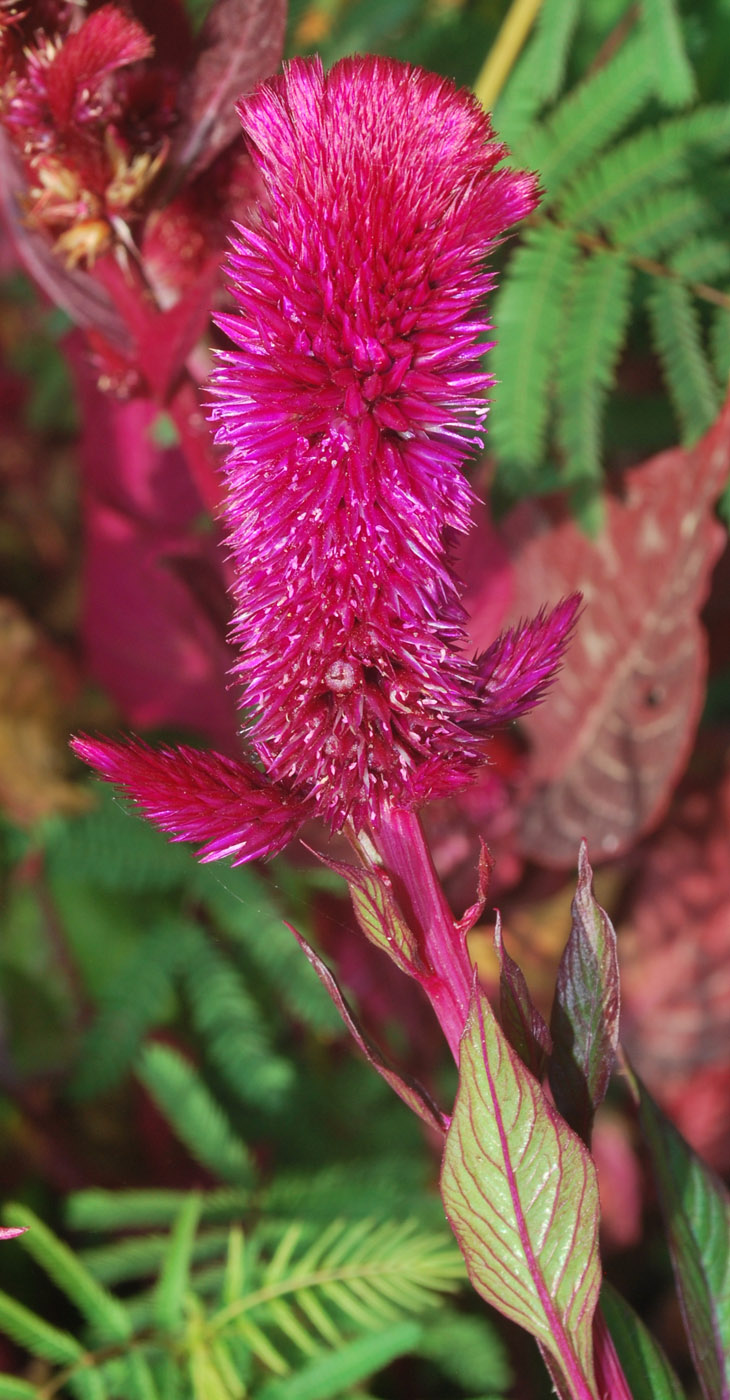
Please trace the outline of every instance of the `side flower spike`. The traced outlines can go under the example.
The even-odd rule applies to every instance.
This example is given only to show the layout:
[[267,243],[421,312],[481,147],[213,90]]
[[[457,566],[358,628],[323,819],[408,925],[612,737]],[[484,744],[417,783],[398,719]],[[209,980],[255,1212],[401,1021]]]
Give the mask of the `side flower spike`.
[[486,651],[475,659],[477,674],[476,693],[479,703],[474,722],[474,731],[487,734],[497,726],[522,716],[544,699],[560,668],[566,649],[570,642],[580,611],[582,595],[576,591],[562,600],[550,611],[542,607],[537,615],[502,633]]
[[152,748],[141,741],[115,742],[81,735],[72,741],[73,751],[103,777],[119,785],[152,821],[176,840],[203,842],[198,858],[205,862],[232,856],[233,865],[276,854],[293,838],[307,814],[301,805],[289,800],[249,763],[236,761],[216,753],[202,752],[188,746]]

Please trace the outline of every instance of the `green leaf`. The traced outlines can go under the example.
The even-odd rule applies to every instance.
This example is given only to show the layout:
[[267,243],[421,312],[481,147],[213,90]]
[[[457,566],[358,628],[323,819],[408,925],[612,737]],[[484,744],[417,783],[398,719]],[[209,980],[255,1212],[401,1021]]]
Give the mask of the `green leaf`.
[[649,50],[653,58],[655,91],[658,98],[670,106],[679,107],[688,105],[696,96],[696,86],[693,71],[685,48],[680,17],[674,0],[641,0],[640,9],[642,24]]
[[422,1329],[414,1322],[407,1321],[395,1324],[373,1336],[366,1336],[348,1344],[339,1351],[313,1361],[286,1379],[268,1384],[258,1393],[257,1400],[335,1400],[347,1393],[350,1388],[385,1367],[398,1357],[416,1350],[421,1339]]
[[31,1354],[58,1365],[71,1365],[83,1354],[83,1349],[77,1340],[69,1334],[56,1328],[4,1293],[0,1291],[0,1329]]
[[83,1099],[102,1093],[116,1085],[132,1064],[146,1031],[160,1022],[173,1003],[173,976],[185,960],[188,936],[194,927],[180,920],[167,919],[150,930],[103,995],[98,1016],[85,1036],[79,1054],[79,1063],[70,1085],[73,1096]]
[[[70,1229],[88,1232],[162,1227],[172,1224],[189,1193],[181,1190],[161,1189],[114,1191],[92,1188],[72,1194],[67,1203],[66,1218]],[[243,1189],[222,1188],[204,1194],[202,1200],[201,1219],[206,1220],[227,1220],[239,1217],[250,1205],[250,1191]]]
[[725,279],[730,272],[730,243],[717,236],[711,234],[692,239],[674,252],[671,261],[672,268],[684,279],[692,281],[716,282],[720,279]]
[[605,220],[613,242],[620,250],[633,252],[646,256],[655,256],[682,245],[689,235],[712,226],[715,217],[712,205],[689,185],[659,191],[632,204],[616,216]]
[[578,254],[570,232],[550,226],[527,231],[524,241],[513,256],[493,311],[498,344],[489,356],[489,368],[497,380],[490,426],[491,447],[508,468],[534,469],[542,462],[549,407],[548,393],[555,370],[557,346],[563,326],[565,299],[572,281]]
[[446,1212],[463,1253],[473,1286],[487,1301],[534,1336],[581,1395],[596,1395],[593,1369],[591,1324],[599,1293],[601,1273],[598,1246],[599,1203],[595,1168],[583,1144],[558,1115],[504,1036],[484,995],[475,989],[462,1042],[459,1088],[443,1161],[441,1192]]
[[577,891],[571,906],[571,932],[559,966],[551,1022],[553,1049],[549,1064],[549,1081],[556,1107],[573,1129],[589,1144],[595,1108],[604,1100],[616,1056],[619,1026],[619,975],[615,932],[607,914],[596,902],[592,885],[593,873],[588,859],[586,842],[580,847]]
[[[158,1274],[169,1240],[169,1235],[154,1233],[133,1236],[102,1246],[83,1250],[80,1257],[96,1278],[108,1286],[129,1280]],[[225,1252],[228,1240],[228,1232],[224,1230],[205,1231],[197,1236],[193,1249],[193,1262],[199,1263],[222,1258]],[[184,1205],[187,1193],[181,1193],[178,1204],[181,1209]]]
[[541,108],[556,97],[563,82],[568,53],[579,15],[582,0],[544,0],[539,12],[532,38],[512,72],[495,106],[494,119],[495,128],[501,137],[511,146],[518,144],[527,126]]
[[514,1380],[503,1341],[492,1322],[485,1316],[467,1315],[445,1307],[434,1320],[430,1320],[418,1349],[418,1354],[436,1364],[445,1377],[455,1382],[466,1391],[472,1389],[477,1390],[487,1385],[493,1393],[502,1393],[510,1388]]
[[532,129],[514,152],[519,161],[540,171],[541,181],[551,199],[575,175],[579,167],[594,157],[625,127],[645,104],[652,86],[652,62],[643,36],[635,32],[595,75],[586,79],[564,99],[548,121]]
[[324,865],[343,878],[348,886],[358,924],[368,940],[387,954],[400,970],[412,977],[423,970],[416,937],[408,925],[395,899],[390,878],[384,871],[377,869],[366,869],[320,857]]
[[6,1206],[3,1214],[8,1225],[28,1227],[28,1233],[23,1236],[23,1245],[32,1256],[87,1319],[96,1337],[103,1342],[118,1342],[127,1340],[131,1332],[130,1318],[122,1304],[101,1285],[68,1246],[52,1233],[44,1223],[27,1207],[14,1204]]
[[717,307],[713,312],[713,321],[711,331],[711,347],[713,362],[717,376],[721,384],[726,384],[730,375],[730,310],[723,307]]
[[166,1045],[153,1043],[145,1047],[138,1061],[136,1073],[156,1102],[178,1136],[196,1160],[226,1181],[237,1184],[250,1182],[253,1177],[253,1165],[245,1144],[235,1136],[221,1109],[193,1066],[179,1054]]
[[683,440],[687,445],[696,442],[713,422],[720,408],[720,393],[711,371],[702,343],[697,310],[690,293],[681,283],[657,279],[650,292],[648,302],[654,338],[672,401],[681,427]]
[[601,417],[606,396],[613,383],[616,364],[624,341],[631,310],[632,270],[623,259],[612,254],[599,252],[584,259],[575,278],[558,363],[557,385],[558,418],[558,438],[564,454],[564,470],[566,483],[599,482],[601,474]]
[[666,1229],[683,1317],[693,1358],[706,1400],[726,1400],[730,1395],[730,1197],[720,1179],[697,1156],[658,1107],[640,1080],[633,1073],[630,1080],[639,1105],[639,1121],[647,1145]]
[[647,125],[637,134],[618,144],[590,169],[582,173],[560,198],[560,217],[582,227],[610,226],[612,220],[637,201],[643,201],[655,191],[671,183],[686,184],[690,182],[700,161],[726,154],[730,146],[730,105],[707,105],[690,114],[670,119],[659,125]]
[[13,1376],[0,1374],[0,1400],[37,1400],[38,1390],[36,1386]]
[[631,1307],[607,1280],[603,1281],[600,1304],[631,1392],[633,1400],[685,1400],[684,1394],[672,1368],[659,1345]]
[[185,1296],[190,1284],[190,1273],[193,1245],[200,1215],[201,1202],[198,1193],[193,1193],[185,1202],[173,1227],[163,1261],[156,1292],[155,1307],[158,1324],[167,1332],[176,1332],[183,1323]]
[[139,1350],[133,1349],[125,1359],[126,1385],[125,1389],[127,1400],[160,1400],[159,1394],[152,1371],[146,1359]]

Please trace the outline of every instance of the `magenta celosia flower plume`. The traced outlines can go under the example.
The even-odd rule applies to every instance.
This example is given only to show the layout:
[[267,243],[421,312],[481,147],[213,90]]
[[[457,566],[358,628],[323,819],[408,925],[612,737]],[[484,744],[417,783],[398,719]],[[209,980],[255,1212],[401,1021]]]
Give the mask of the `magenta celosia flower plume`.
[[[535,178],[499,167],[506,150],[493,139],[488,118],[471,95],[422,70],[377,57],[342,60],[326,77],[318,61],[297,60],[241,104],[242,123],[267,191],[254,227],[239,228],[229,263],[236,310],[219,321],[237,348],[223,355],[212,385],[218,440],[227,447],[227,521],[236,582],[234,630],[243,703],[255,715],[248,736],[266,776],[250,763],[218,770],[216,755],[198,761],[192,788],[190,750],[156,755],[143,747],[80,740],[76,749],[108,776],[123,783],[157,822],[177,834],[207,840],[207,856],[234,852],[239,860],[261,853],[262,839],[245,832],[271,825],[269,849],[278,849],[306,815],[376,827],[385,809],[412,807],[463,785],[483,758],[483,737],[499,718],[512,717],[537,702],[555,672],[575,615],[576,599],[499,640],[481,660],[465,652],[464,616],[448,550],[456,533],[468,529],[471,493],[461,468],[481,438],[488,382],[480,361],[489,329],[482,304],[492,282],[483,258],[506,228],[534,208]],[[225,821],[215,799],[199,801],[205,781],[228,792]]]

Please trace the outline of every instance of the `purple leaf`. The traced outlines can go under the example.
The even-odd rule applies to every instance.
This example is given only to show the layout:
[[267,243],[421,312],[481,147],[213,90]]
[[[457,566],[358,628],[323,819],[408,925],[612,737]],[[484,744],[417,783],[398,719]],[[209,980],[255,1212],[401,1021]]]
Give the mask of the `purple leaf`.
[[495,947],[500,965],[499,1002],[501,1026],[509,1042],[525,1065],[538,1080],[543,1078],[547,1059],[553,1048],[550,1032],[542,1016],[534,1005],[523,972],[506,951],[503,941],[500,914],[497,913],[494,937]]
[[276,71],[282,56],[286,16],[286,0],[217,0],[207,17],[198,40],[199,55],[182,93],[180,109],[185,115],[176,135],[169,159],[170,167],[189,179],[204,169],[241,131],[235,103],[251,91],[259,81]]
[[573,1128],[589,1144],[595,1109],[604,1099],[615,1060],[619,1025],[619,979],[615,931],[606,913],[596,902],[592,887],[592,872],[584,841],[580,848],[577,892],[573,901],[571,933],[559,967],[551,1021],[551,1029],[554,1047],[549,1066],[549,1080],[556,1106]]
[[461,1044],[460,1084],[445,1150],[441,1182],[442,1199],[476,1291],[502,1313],[530,1332],[549,1356],[571,1400],[599,1400],[594,1380],[592,1322],[602,1280],[598,1244],[599,1201],[595,1168],[583,1144],[560,1117],[504,1036],[485,998],[474,985],[468,1021]]
[[390,877],[380,869],[367,870],[331,860],[314,851],[313,852],[325,865],[347,881],[359,926],[369,941],[387,953],[399,969],[408,975],[420,980],[424,971],[416,937],[406,922],[393,895]]
[[631,1087],[638,1104],[640,1125],[648,1148],[658,1195],[662,1207],[683,1318],[696,1369],[706,1400],[730,1400],[730,1198],[720,1178],[696,1155],[659,1108],[643,1084],[627,1065]]
[[350,1034],[358,1047],[369,1062],[410,1109],[441,1135],[445,1133],[449,1121],[432,1099],[427,1090],[415,1079],[394,1069],[360,1026],[349,1007],[334,976],[305,939],[293,926],[288,924],[290,930],[330,996]]

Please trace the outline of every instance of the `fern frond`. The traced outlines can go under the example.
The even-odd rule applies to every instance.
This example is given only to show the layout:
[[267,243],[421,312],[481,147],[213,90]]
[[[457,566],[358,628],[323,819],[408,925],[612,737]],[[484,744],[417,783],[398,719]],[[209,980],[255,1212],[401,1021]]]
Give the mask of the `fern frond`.
[[722,385],[726,385],[730,374],[730,311],[722,307],[718,307],[714,312],[710,335],[711,350],[715,371],[719,381]]
[[730,105],[718,104],[705,106],[690,114],[670,119],[656,126],[647,126],[639,133],[618,144],[590,169],[583,172],[561,197],[559,204],[560,218],[585,228],[606,225],[631,204],[665,185],[689,179],[698,160],[719,157],[730,151]]
[[[80,1253],[81,1259],[99,1281],[107,1285],[116,1284],[133,1279],[141,1279],[154,1274],[159,1270],[169,1239],[168,1234],[148,1234],[117,1241],[109,1245],[87,1249]],[[223,1258],[228,1242],[228,1232],[224,1230],[214,1230],[197,1234],[193,1247],[192,1262],[197,1264]],[[181,1192],[181,1206],[185,1205],[185,1195]]]
[[605,148],[631,121],[645,104],[652,87],[652,63],[643,34],[635,33],[625,42],[611,60],[566,96],[548,120],[527,132],[514,153],[520,162],[538,170],[549,197],[553,198],[581,167]]
[[572,279],[578,255],[570,233],[551,225],[528,231],[523,243],[512,257],[507,278],[495,302],[494,319],[498,339],[488,364],[498,381],[490,423],[491,444],[500,459],[509,467],[529,469],[536,467],[542,459],[549,407],[548,394],[555,367],[555,353],[562,329],[565,299]]
[[601,415],[607,393],[613,382],[615,367],[624,340],[631,309],[632,270],[621,257],[601,252],[584,259],[575,280],[559,357],[557,378],[558,438],[564,454],[565,482],[572,484],[599,481],[601,470]]
[[675,0],[641,0],[640,10],[642,26],[654,65],[654,91],[659,100],[672,107],[686,107],[696,97],[696,85],[693,71],[685,48],[681,23]]
[[190,1272],[194,1240],[200,1216],[200,1197],[193,1192],[184,1204],[173,1226],[163,1260],[155,1297],[155,1310],[158,1324],[167,1332],[175,1332],[182,1325],[184,1300],[190,1281]]
[[0,1374],[0,1400],[37,1400],[38,1394],[37,1387],[17,1377],[5,1374]]
[[227,1253],[223,1285],[221,1295],[221,1304],[224,1306],[240,1297],[243,1293],[246,1281],[246,1253],[244,1232],[240,1226],[236,1225],[231,1228],[228,1238]]
[[416,1350],[423,1334],[422,1328],[413,1322],[400,1322],[373,1336],[362,1337],[342,1348],[339,1352],[320,1357],[285,1379],[267,1384],[257,1395],[257,1400],[333,1400],[350,1393],[353,1387],[398,1358]]
[[680,277],[688,281],[715,282],[724,281],[730,273],[730,243],[722,240],[719,236],[709,234],[691,240],[675,251],[670,260],[670,264]]
[[96,799],[93,810],[48,830],[46,857],[50,876],[73,870],[75,879],[115,893],[143,893],[164,892],[184,883],[195,863],[189,848],[169,843],[166,838],[129,806],[125,805],[107,784],[99,782],[89,786]]
[[79,1054],[78,1066],[70,1084],[71,1094],[80,1099],[88,1098],[114,1087],[131,1067],[146,1031],[162,1021],[174,998],[173,976],[186,960],[189,941],[197,931],[194,925],[168,917],[150,931],[106,990],[97,1017],[84,1038]]
[[536,114],[556,97],[562,84],[567,60],[581,5],[581,0],[543,0],[531,39],[516,65],[495,107],[494,116],[495,129],[513,149]]
[[481,1392],[483,1388],[494,1395],[508,1391],[514,1381],[505,1346],[497,1330],[486,1316],[462,1314],[449,1307],[441,1310],[437,1317],[430,1319],[417,1353],[436,1364],[445,1377],[459,1385],[467,1392]]
[[713,421],[720,407],[720,395],[702,344],[696,307],[688,290],[678,282],[657,280],[649,295],[648,302],[653,334],[672,402],[681,428],[683,442],[691,443],[698,439]]
[[638,253],[644,256],[655,256],[676,247],[692,233],[712,227],[714,217],[711,205],[689,186],[682,186],[659,191],[652,197],[637,202],[618,215],[604,221],[612,241],[621,251]]
[[154,1099],[173,1129],[195,1159],[224,1180],[234,1184],[250,1182],[253,1177],[253,1165],[245,1145],[233,1132],[220,1107],[193,1066],[179,1054],[166,1045],[151,1043],[144,1048],[137,1062],[137,1075]]
[[305,1025],[319,1032],[341,1035],[342,1025],[339,1015],[309,962],[301,956],[300,950],[284,922],[284,917],[266,883],[248,866],[222,871],[210,865],[198,865],[195,877],[195,891],[211,915],[265,982],[275,1003]]
[[[148,1228],[152,1229],[171,1224],[188,1195],[186,1191],[167,1189],[132,1190],[115,1192],[91,1188],[71,1195],[67,1203],[66,1220],[70,1229],[89,1232]],[[239,1217],[250,1204],[250,1190],[223,1188],[202,1194],[201,1219],[205,1221],[225,1221]]]
[[236,969],[202,934],[198,933],[192,943],[185,961],[184,984],[192,1010],[194,1024],[203,1041],[206,1052],[228,1085],[244,1103],[263,1104],[271,1108],[280,1102],[293,1083],[294,1069],[291,1063],[275,1052],[270,1027]]
[[4,1293],[0,1291],[0,1329],[32,1355],[59,1365],[71,1365],[83,1354],[83,1348],[72,1335],[51,1325],[27,1308]]
[[86,1318],[96,1338],[102,1342],[118,1342],[127,1340],[131,1333],[130,1319],[123,1305],[102,1286],[67,1245],[63,1242],[26,1206],[10,1205],[5,1208],[4,1217],[9,1225],[29,1227],[22,1239],[23,1246]]
[[133,1348],[125,1359],[125,1383],[123,1392],[126,1400],[160,1400],[160,1395],[151,1369],[146,1359],[139,1350]]

